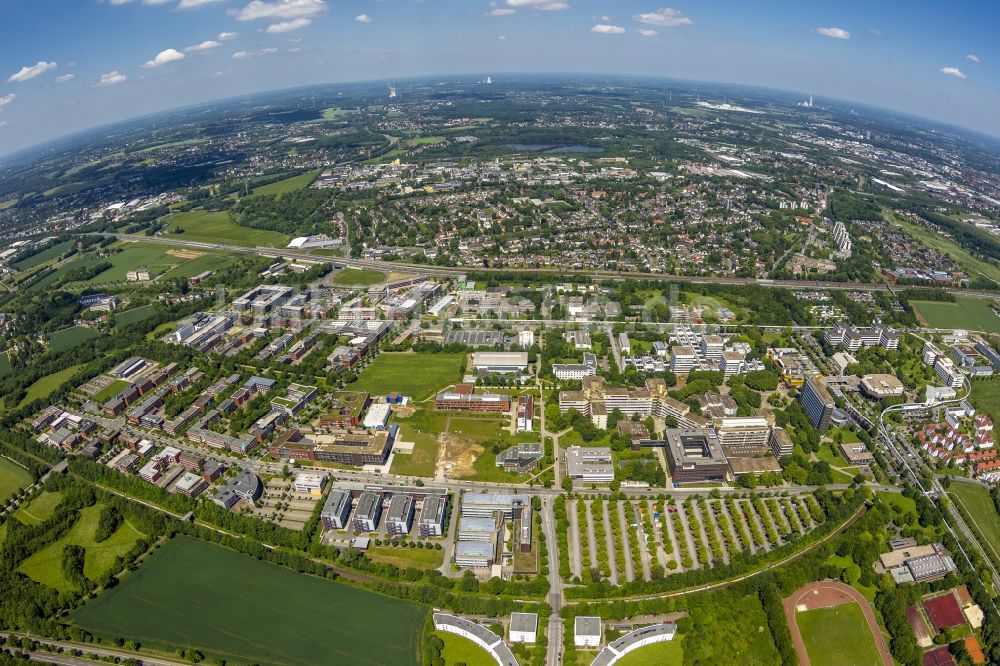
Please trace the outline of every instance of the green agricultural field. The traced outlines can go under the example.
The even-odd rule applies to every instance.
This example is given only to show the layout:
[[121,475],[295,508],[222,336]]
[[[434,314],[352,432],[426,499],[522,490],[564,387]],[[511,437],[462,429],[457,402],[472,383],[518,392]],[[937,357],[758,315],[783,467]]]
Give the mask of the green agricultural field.
[[62,499],[62,494],[58,492],[54,492],[44,491],[25,505],[23,505],[15,512],[13,517],[20,522],[26,525],[36,525],[40,524],[51,517]]
[[657,643],[640,648],[625,655],[617,663],[623,666],[681,666],[683,662],[683,650],[682,635],[677,635],[672,641]]
[[442,631],[436,634],[445,642],[442,654],[446,666],[451,666],[455,664],[464,663],[468,666],[495,666],[496,662],[483,648],[470,640],[452,633]]
[[103,389],[94,395],[93,398],[94,402],[101,404],[121,393],[128,385],[128,383],[122,380],[113,380]]
[[4,457],[0,457],[0,502],[3,502],[15,494],[21,489],[31,484],[33,480],[32,475],[26,470],[9,459]]
[[18,570],[34,580],[61,591],[72,591],[72,586],[63,575],[62,564],[62,550],[65,545],[74,544],[86,548],[84,575],[93,580],[110,569],[116,559],[129,552],[143,535],[136,529],[126,522],[105,541],[98,543],[93,540],[102,506],[98,504],[81,510],[78,520],[61,538],[23,561]]
[[42,290],[61,279],[70,272],[79,269],[92,267],[100,263],[104,260],[94,255],[87,255],[89,256],[76,257],[30,285],[25,291],[33,293]]
[[356,381],[346,387],[347,390],[364,390],[373,395],[383,395],[396,391],[417,401],[423,401],[441,389],[460,380],[464,369],[465,353],[438,353],[386,352],[381,354],[364,370]]
[[[303,666],[322,663],[368,666],[415,666],[427,608],[345,585],[306,575],[211,544],[186,537],[176,537],[154,552],[137,572],[70,615],[72,622],[104,638],[123,637],[138,640],[145,646],[172,651],[178,646],[189,646],[230,663],[263,663]],[[375,641],[370,629],[378,627]]]
[[59,330],[52,333],[49,340],[51,347],[54,351],[62,352],[76,347],[90,340],[99,336],[98,332],[91,328],[82,326],[75,326],[68,328]]
[[935,328],[962,328],[991,333],[1000,333],[1000,318],[994,314],[988,302],[980,299],[957,297],[955,303],[931,301],[910,301],[915,313],[929,326]]
[[382,282],[386,279],[386,275],[381,272],[361,269],[345,268],[333,276],[331,282],[336,284],[369,286]]
[[822,608],[796,613],[796,622],[801,632],[811,664],[815,666],[840,666],[844,664],[855,666],[881,666],[882,662],[873,637],[866,622],[861,608],[856,603],[847,603],[828,608]]
[[973,483],[960,481],[956,479],[951,484],[948,490],[949,495],[962,506],[971,518],[972,524],[972,529],[976,531],[984,548],[994,562],[1000,562],[1000,517],[995,508],[987,488]]
[[318,175],[319,171],[315,170],[298,175],[255,188],[251,192],[250,197],[275,195],[279,195],[304,189],[310,185]]
[[12,372],[13,369],[7,352],[0,352],[0,378],[4,377]]
[[22,406],[30,403],[35,400],[46,397],[74,375],[83,365],[73,365],[61,371],[42,377],[27,388],[25,396],[18,406]]
[[985,412],[991,416],[995,422],[1000,422],[1000,379],[986,379],[972,382],[971,404],[979,411]]
[[12,265],[21,271],[34,267],[58,256],[69,249],[73,246],[73,241],[64,241],[30,256]]
[[187,261],[174,268],[167,271],[163,274],[162,278],[189,278],[207,271],[215,272],[226,267],[234,261],[234,257],[225,254],[215,253],[207,253],[199,257]]
[[130,325],[148,318],[156,314],[157,309],[155,304],[150,304],[121,312],[114,313],[115,329],[122,329]]
[[[155,277],[163,276],[170,277],[189,277],[203,271],[223,266],[231,262],[232,258],[216,253],[205,253],[199,250],[194,251],[181,249],[176,250],[166,245],[139,243],[127,243],[122,245],[122,250],[105,259],[113,265],[86,283],[97,285],[126,281],[128,271],[140,267],[148,268]],[[200,256],[189,256],[188,252],[200,253]]]
[[12,207],[17,204],[18,200],[17,198],[9,198],[0,202],[0,210],[4,210],[8,208]]
[[443,562],[443,550],[423,548],[403,548],[388,546],[372,546],[366,551],[366,555],[376,561],[394,565],[402,569],[410,567],[426,570],[439,568]]
[[[290,237],[277,232],[240,226],[231,220],[228,212],[224,211],[209,212],[199,208],[194,210],[175,214],[167,218],[168,224],[165,234],[192,241],[227,244],[252,247],[257,246],[285,247]],[[183,233],[178,234],[177,229],[183,229]]]

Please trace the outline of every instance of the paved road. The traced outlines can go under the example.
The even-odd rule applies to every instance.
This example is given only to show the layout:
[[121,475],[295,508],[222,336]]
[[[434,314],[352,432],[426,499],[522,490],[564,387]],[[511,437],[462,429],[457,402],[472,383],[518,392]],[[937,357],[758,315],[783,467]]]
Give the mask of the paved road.
[[555,521],[552,498],[543,498],[542,503],[542,523],[546,541],[549,561],[549,581],[550,589],[547,599],[552,611],[549,621],[547,634],[548,640],[546,663],[550,666],[556,666],[561,665],[563,645],[563,624],[560,615],[563,603],[563,586],[559,571],[559,562]]

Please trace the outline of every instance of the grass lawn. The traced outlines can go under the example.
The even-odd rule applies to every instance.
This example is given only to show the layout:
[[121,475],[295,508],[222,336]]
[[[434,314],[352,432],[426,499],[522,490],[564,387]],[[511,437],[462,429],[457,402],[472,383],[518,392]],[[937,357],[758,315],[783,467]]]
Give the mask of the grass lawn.
[[64,241],[30,256],[12,265],[17,269],[22,271],[41,264],[62,254],[73,246],[73,241]]
[[397,440],[414,442],[412,453],[408,454],[401,454],[397,453],[394,457],[390,470],[392,474],[411,476],[433,477],[434,475],[439,446],[436,435],[418,431],[405,420],[397,421],[400,426],[400,431],[397,435]]
[[452,417],[448,431],[452,435],[456,435],[464,439],[474,441],[478,443],[499,437],[502,420],[495,418],[472,418]]
[[46,397],[68,380],[82,367],[82,365],[73,365],[61,371],[42,377],[27,388],[25,396],[18,406],[22,406],[38,399]]
[[8,356],[6,352],[0,352],[0,377],[3,377],[12,372],[12,367]]
[[101,404],[116,396],[128,386],[128,382],[121,380],[113,380],[103,389],[93,396],[94,402]]
[[0,457],[0,502],[6,501],[10,497],[17,493],[16,492],[32,483],[33,477],[28,471],[5,457]]
[[632,652],[628,653],[617,662],[622,666],[680,666],[683,662],[683,650],[682,635],[677,635],[672,641],[656,643],[642,647]]
[[172,651],[178,646],[189,646],[232,663],[263,663],[300,666],[322,663],[368,666],[415,666],[427,608],[328,580],[309,576],[211,544],[186,537],[176,537],[154,552],[136,572],[126,577],[122,583],[70,614],[70,620],[98,636],[137,639],[147,646]]
[[174,268],[167,271],[163,274],[162,278],[189,278],[206,271],[210,271],[214,272],[226,267],[234,261],[234,257],[225,254],[215,253],[207,253],[199,257],[187,261]]
[[[833,566],[838,567],[841,572],[848,567],[854,564],[853,558],[846,556],[841,556],[833,554],[826,560],[826,564]],[[858,590],[870,603],[873,603],[877,590],[874,586],[868,587],[861,585],[860,582],[853,585],[854,589]]]
[[51,492],[45,491],[33,499],[26,505],[22,505],[14,514],[14,518],[20,522],[27,525],[38,525],[48,519],[54,514],[55,510],[62,499],[62,494],[58,492]]
[[101,510],[101,504],[81,509],[78,520],[61,538],[23,561],[17,570],[38,582],[62,591],[71,591],[73,588],[63,575],[62,564],[62,550],[65,545],[73,544],[83,546],[86,550],[84,573],[87,577],[93,579],[101,575],[111,567],[116,558],[130,551],[142,534],[126,522],[109,538],[99,544],[93,540]]
[[75,326],[56,331],[51,334],[49,339],[52,349],[59,352],[66,351],[82,344],[101,335],[92,328],[81,326]]
[[882,662],[873,637],[864,618],[861,608],[856,603],[847,603],[828,608],[822,608],[796,613],[796,621],[802,634],[812,666],[838,666],[849,663],[853,666],[881,666]]
[[[178,237],[185,240],[213,243],[226,243],[238,246],[266,246],[285,247],[289,239],[287,235],[272,231],[240,226],[231,220],[228,212],[224,211],[209,212],[199,208],[194,210],[175,214],[169,217],[165,235]],[[176,234],[178,228],[183,229],[183,234]]]
[[363,269],[345,268],[334,275],[330,282],[335,284],[352,285],[360,285],[369,286],[383,282],[386,278],[385,273]]
[[278,195],[303,189],[309,186],[317,176],[319,172],[315,170],[298,175],[255,188],[251,192],[250,197],[272,195]]
[[149,304],[114,314],[115,329],[122,329],[130,325],[155,315],[157,306],[153,304]]
[[446,666],[451,666],[455,664],[464,662],[467,666],[495,666],[496,662],[485,650],[475,643],[461,636],[443,631],[437,634],[444,642],[442,653]]
[[394,565],[402,569],[410,567],[424,570],[439,568],[443,561],[443,550],[439,550],[423,548],[403,548],[380,546],[372,546],[365,552],[371,559],[380,562]]
[[1000,319],[993,312],[987,301],[971,298],[957,297],[955,303],[931,301],[911,301],[916,314],[931,327],[948,329],[961,328],[992,333],[1000,333]]
[[134,268],[142,267],[149,268],[154,277],[189,277],[205,270],[213,270],[232,262],[233,258],[219,253],[205,252],[198,250],[189,252],[200,253],[200,256],[191,256],[182,249],[174,249],[164,245],[130,242],[121,245],[122,250],[101,261],[108,261],[113,265],[84,284],[96,285],[123,282],[127,281],[127,273]]
[[358,380],[347,386],[346,390],[364,390],[373,395],[384,395],[393,391],[397,391],[418,401],[425,400],[446,386],[461,380],[465,364],[465,353],[434,353],[386,352],[379,354],[376,358],[360,375]]
[[1000,379],[984,379],[971,382],[972,390],[970,400],[972,405],[979,411],[985,412],[991,416],[995,423],[1000,421]]
[[1000,516],[995,509],[992,501],[986,488],[973,483],[963,482],[956,479],[951,484],[947,493],[965,509],[972,519],[972,529],[976,531],[985,550],[995,562],[1000,562]]
[[67,273],[78,269],[92,267],[105,260],[93,255],[74,258],[45,276],[39,279],[26,288],[26,291],[32,293],[43,290],[50,285],[63,278]]

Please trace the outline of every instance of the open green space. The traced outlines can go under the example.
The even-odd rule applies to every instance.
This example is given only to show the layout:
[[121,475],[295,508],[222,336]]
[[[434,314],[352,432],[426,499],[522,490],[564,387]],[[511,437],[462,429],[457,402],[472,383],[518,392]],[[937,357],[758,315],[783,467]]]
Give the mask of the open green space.
[[91,328],[83,326],[75,326],[53,332],[50,336],[50,344],[53,350],[61,352],[71,349],[99,336],[98,332]]
[[910,301],[916,314],[931,327],[948,329],[961,328],[992,333],[1000,333],[1000,319],[993,311],[987,301],[973,298],[957,297],[954,303],[931,301]]
[[424,570],[435,569],[441,566],[443,562],[443,550],[436,550],[432,548],[406,548],[387,546],[371,546],[366,552],[367,556],[376,561],[394,565],[402,569],[411,567]]
[[981,411],[986,413],[991,416],[995,423],[1000,421],[1000,378],[993,378],[973,381],[970,401],[977,411]]
[[67,240],[32,255],[14,264],[14,267],[23,271],[43,263],[60,255],[74,245],[72,241]]
[[334,275],[330,282],[337,284],[350,285],[362,285],[367,286],[377,284],[386,279],[385,273],[361,269],[345,268]]
[[436,634],[445,642],[442,654],[446,666],[452,666],[463,662],[468,666],[495,666],[496,662],[483,648],[470,640],[452,633],[441,631]]
[[253,197],[257,196],[280,195],[290,192],[301,190],[309,186],[317,176],[319,172],[314,170],[295,176],[257,187],[252,190],[250,196]]
[[[229,264],[233,258],[217,253],[208,253],[198,250],[175,249],[165,245],[138,243],[127,243],[122,246],[122,250],[102,260],[110,262],[112,266],[90,280],[86,284],[103,284],[126,281],[128,272],[133,269],[143,267],[149,269],[154,277],[162,276],[171,277],[189,277],[205,270],[213,270]],[[199,256],[191,256],[192,252]]]
[[19,406],[28,404],[35,400],[46,397],[74,375],[83,365],[74,365],[56,373],[44,376],[27,388],[26,393]]
[[137,572],[70,615],[72,621],[98,636],[134,638],[147,646],[172,651],[179,646],[189,646],[230,663],[262,663],[306,666],[318,663],[355,664],[362,666],[415,666],[426,608],[304,574],[187,537],[176,537],[154,552]]
[[200,209],[175,214],[166,218],[168,223],[165,235],[193,241],[254,247],[259,246],[285,247],[289,239],[287,235],[272,231],[241,226],[232,221],[227,211],[207,211]]
[[32,476],[28,471],[7,458],[0,456],[0,502],[4,502],[10,497],[14,495],[21,489],[31,484],[33,480]]
[[425,400],[441,389],[460,380],[465,363],[465,353],[436,353],[384,352],[378,356],[360,375],[356,381],[350,384],[346,388],[353,391],[364,390],[375,396],[383,395],[396,391],[417,401]]
[[974,280],[978,277],[985,277],[1000,285],[1000,267],[978,258],[952,240],[926,227],[908,221],[891,214],[888,218],[890,223],[904,230],[910,235],[926,245],[937,250],[950,257],[965,269],[970,278]]
[[671,641],[656,643],[642,647],[623,656],[617,663],[621,666],[680,666],[683,662],[683,635],[678,635]]
[[855,666],[881,666],[882,662],[873,637],[860,607],[853,602],[830,607],[804,611],[796,614],[795,619],[802,635],[812,666],[840,666],[844,664]]
[[996,562],[1000,562],[1000,517],[995,508],[987,488],[974,483],[956,480],[952,481],[948,489],[949,495],[962,506],[971,518],[972,523],[971,528],[976,531],[982,545],[991,558]]
[[94,402],[101,404],[121,393],[128,385],[126,381],[116,379],[112,381],[100,391],[93,396]]
[[499,437],[502,420],[498,418],[478,418],[456,417],[452,416],[447,433],[478,443]]
[[11,198],[0,201],[0,210],[4,210],[8,208],[13,207],[19,201],[15,196]]
[[0,378],[5,376],[12,372],[13,369],[7,352],[0,352]]
[[50,285],[55,283],[72,271],[85,268],[90,268],[100,263],[105,260],[94,255],[88,255],[74,258],[31,284],[26,290],[33,293],[44,289]]
[[38,525],[48,519],[54,514],[55,510],[62,499],[62,494],[58,492],[54,492],[44,491],[28,503],[22,506],[15,512],[13,517],[20,522],[27,525]]
[[207,271],[215,272],[227,266],[234,261],[234,257],[225,254],[215,253],[206,253],[199,257],[188,260],[165,272],[162,277],[165,278],[189,278]]
[[156,306],[152,304],[147,305],[120,312],[114,313],[115,328],[121,329],[155,315],[156,311]]
[[390,473],[407,476],[433,477],[434,475],[439,446],[436,433],[421,430],[414,419],[407,419],[396,419],[401,431],[397,435],[397,441],[414,442],[414,447],[410,454],[395,454],[390,469]]
[[61,538],[31,556],[22,562],[18,570],[37,582],[62,591],[70,591],[74,588],[64,575],[62,565],[62,557],[63,547],[70,544],[82,546],[86,549],[84,568],[84,575],[93,580],[108,570],[117,558],[129,552],[143,535],[126,521],[109,538],[99,543],[94,540],[102,505],[98,504],[80,510],[77,521]]

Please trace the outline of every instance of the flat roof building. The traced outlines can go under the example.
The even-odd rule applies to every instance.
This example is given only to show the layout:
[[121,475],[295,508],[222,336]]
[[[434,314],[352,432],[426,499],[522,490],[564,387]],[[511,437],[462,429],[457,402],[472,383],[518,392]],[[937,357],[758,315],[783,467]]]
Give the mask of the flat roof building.
[[349,492],[335,488],[331,490],[324,504],[321,514],[321,519],[326,529],[345,529],[351,512],[351,496]]
[[413,522],[415,502],[412,496],[405,494],[396,494],[391,498],[386,516],[385,529],[387,534],[396,535],[405,535],[409,533]]
[[537,635],[538,613],[532,613],[512,612],[509,630],[509,638],[512,643],[523,643],[534,644],[537,640]]
[[457,566],[462,567],[480,568],[488,567],[494,563],[495,551],[494,543],[490,542],[461,541],[455,545],[455,562]]
[[663,445],[673,483],[683,483],[713,481],[727,481],[729,474],[729,465],[714,429],[704,429],[668,429],[665,433],[665,439],[652,442],[643,442],[643,445]]
[[357,503],[353,522],[355,530],[361,532],[373,532],[377,530],[382,511],[383,500],[382,495],[372,492],[364,492],[359,497]]
[[821,378],[812,377],[804,382],[799,398],[801,404],[816,429],[822,432],[829,428],[831,416],[836,405],[828,389],[825,381]]
[[496,540],[498,528],[496,523],[493,518],[481,517],[463,517],[459,518],[457,541],[470,541],[494,543]]
[[875,400],[880,400],[885,398],[902,396],[904,393],[904,387],[901,381],[893,375],[887,374],[870,374],[862,377],[860,385],[862,392],[868,397]]
[[726,457],[753,457],[765,454],[768,449],[768,440],[770,428],[767,419],[760,417],[726,417],[714,420],[714,424],[721,446]]
[[478,372],[488,374],[512,374],[525,371],[528,365],[528,352],[473,352],[473,365]]
[[574,620],[574,644],[576,647],[595,648],[600,645],[602,633],[601,628],[601,618],[593,616],[577,616]]
[[421,536],[427,537],[430,536],[435,537],[444,535],[444,523],[448,499],[447,495],[430,495],[425,497],[422,503],[418,525],[418,530]]
[[614,480],[614,468],[612,462],[612,456],[610,448],[604,447],[589,447],[571,446],[566,449],[566,456],[567,474],[572,479],[587,483],[609,483]]

